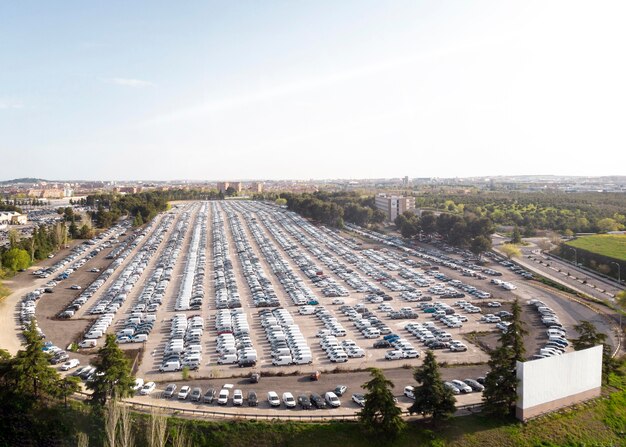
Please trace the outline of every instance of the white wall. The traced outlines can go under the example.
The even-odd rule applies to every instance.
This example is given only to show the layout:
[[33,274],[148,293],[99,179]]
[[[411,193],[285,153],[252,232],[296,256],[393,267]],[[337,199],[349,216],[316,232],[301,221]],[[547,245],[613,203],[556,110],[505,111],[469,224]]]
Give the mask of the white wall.
[[602,359],[602,345],[584,350],[573,352],[557,356],[525,362],[517,364],[517,376],[520,381],[518,388],[518,400],[517,407],[525,409],[601,387]]

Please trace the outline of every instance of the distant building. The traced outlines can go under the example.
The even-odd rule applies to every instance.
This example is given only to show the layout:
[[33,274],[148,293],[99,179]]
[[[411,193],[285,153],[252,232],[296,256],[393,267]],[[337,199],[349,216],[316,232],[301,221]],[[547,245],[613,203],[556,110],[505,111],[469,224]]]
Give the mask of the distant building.
[[230,183],[228,182],[218,182],[217,184],[217,188],[220,192],[224,194],[230,185]]
[[21,225],[26,224],[28,220],[27,216],[14,211],[10,211],[6,212],[0,212],[0,225]]
[[406,175],[403,179],[403,185],[405,188],[409,187],[410,183],[408,175],[407,177]]
[[228,188],[233,188],[235,192],[240,193],[242,190],[242,186],[241,182],[218,182],[217,184],[217,188],[220,192],[225,193]]
[[261,182],[253,182],[251,186],[251,191],[254,193],[262,193],[264,184]]
[[389,221],[393,222],[397,216],[408,210],[415,210],[415,197],[394,196],[390,196],[383,194],[378,194],[375,199],[375,204],[377,209],[385,213]]

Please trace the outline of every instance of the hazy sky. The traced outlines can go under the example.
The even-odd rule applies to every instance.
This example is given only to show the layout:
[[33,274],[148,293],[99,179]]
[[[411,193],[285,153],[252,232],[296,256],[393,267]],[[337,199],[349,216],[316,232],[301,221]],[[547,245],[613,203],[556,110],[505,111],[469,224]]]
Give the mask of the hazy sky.
[[421,1],[417,0],[205,1],[48,1],[0,1],[0,179],[30,176],[54,179],[236,179],[409,177],[529,174],[626,175],[626,1]]

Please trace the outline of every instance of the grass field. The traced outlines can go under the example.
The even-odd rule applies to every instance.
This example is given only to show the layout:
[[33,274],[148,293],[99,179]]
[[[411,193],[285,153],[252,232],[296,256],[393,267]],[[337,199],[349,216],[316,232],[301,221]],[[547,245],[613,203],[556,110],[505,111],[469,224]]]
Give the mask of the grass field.
[[613,235],[601,234],[599,235],[582,236],[566,243],[566,245],[576,248],[579,248],[587,251],[619,260],[626,261],[626,235]]

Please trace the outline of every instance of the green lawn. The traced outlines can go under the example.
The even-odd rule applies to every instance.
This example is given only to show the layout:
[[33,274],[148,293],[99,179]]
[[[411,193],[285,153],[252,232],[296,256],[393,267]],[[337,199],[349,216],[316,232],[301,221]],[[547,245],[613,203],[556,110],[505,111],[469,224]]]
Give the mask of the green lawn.
[[619,260],[626,261],[626,235],[618,235],[598,234],[600,235],[582,236],[566,243],[566,245],[576,248],[583,249],[590,252],[595,253]]

